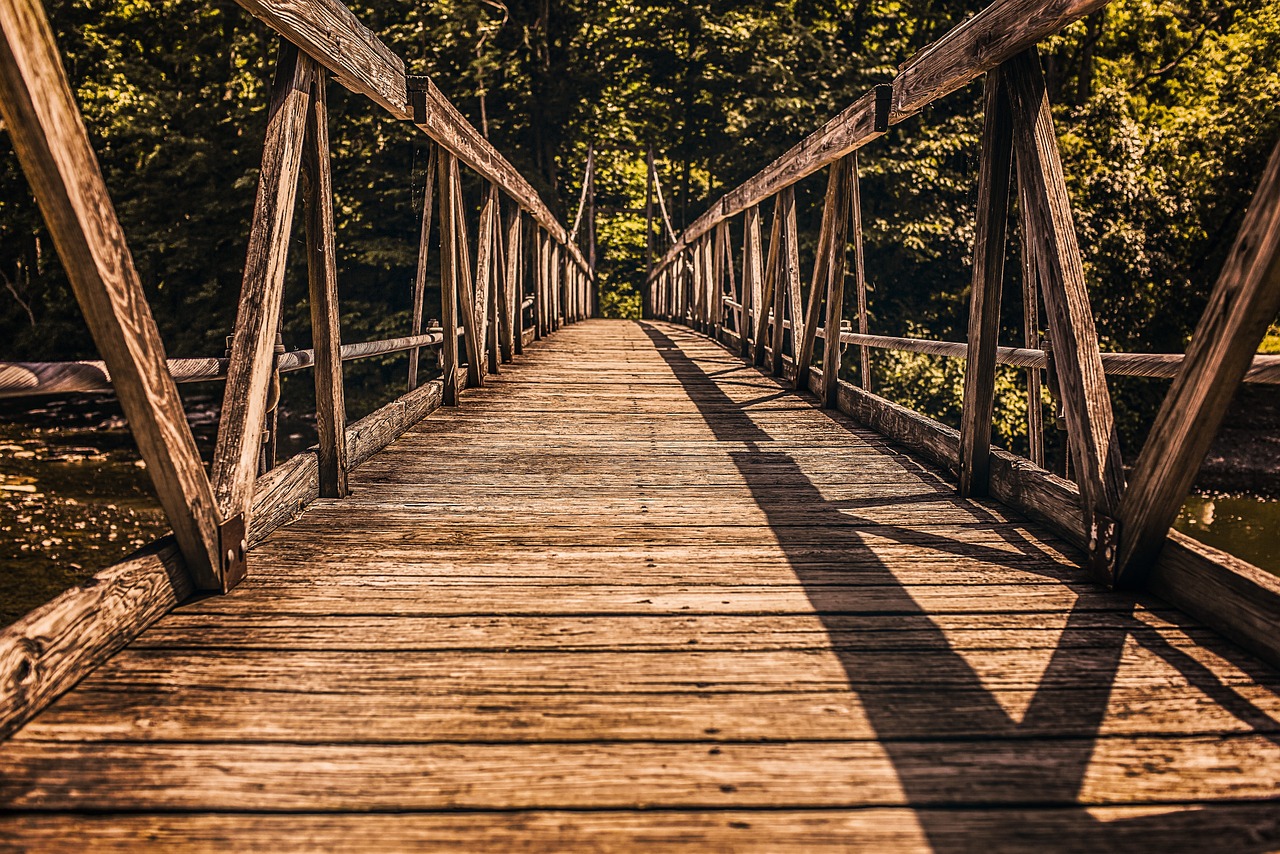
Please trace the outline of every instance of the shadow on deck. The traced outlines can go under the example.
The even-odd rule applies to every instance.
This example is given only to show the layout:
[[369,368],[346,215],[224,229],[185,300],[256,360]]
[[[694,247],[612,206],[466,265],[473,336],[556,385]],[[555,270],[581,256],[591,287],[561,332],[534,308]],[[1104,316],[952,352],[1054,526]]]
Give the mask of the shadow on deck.
[[843,416],[820,410],[700,336],[670,325],[591,322],[563,330],[453,413],[436,413],[352,474],[352,498],[318,503],[256,551],[250,580],[229,595],[183,605],[0,747],[0,832],[31,847],[176,845],[293,848],[445,846],[695,844],[701,847],[801,847],[1272,850],[1280,839],[1280,679],[1274,671],[1158,601],[1109,593],[1084,580],[1070,547],[991,502],[960,501],[946,480]]

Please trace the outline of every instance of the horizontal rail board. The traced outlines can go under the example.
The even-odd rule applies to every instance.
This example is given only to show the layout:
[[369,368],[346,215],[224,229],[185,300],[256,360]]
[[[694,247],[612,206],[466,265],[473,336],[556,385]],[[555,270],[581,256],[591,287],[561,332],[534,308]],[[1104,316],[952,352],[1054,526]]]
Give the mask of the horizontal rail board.
[[[929,104],[977,79],[983,73],[1029,48],[1078,19],[1106,5],[1109,0],[998,0],[930,45],[906,63],[892,82],[893,94],[887,123],[892,126],[913,117]],[[876,97],[873,89],[740,186],[728,192],[682,232],[678,240],[655,266],[650,279],[668,266],[688,246],[723,221],[759,203],[883,135],[885,130],[875,128]]]
[[[1107,374],[1114,375],[1169,379],[1175,377],[1186,356],[1180,354],[1104,353],[1100,355]],[[953,358],[967,358],[968,347],[965,343],[842,332],[840,338],[842,343],[892,351],[909,352]],[[1004,365],[1026,368],[1047,368],[1047,357],[1045,351],[1036,349],[999,347],[997,351],[997,363]],[[1258,384],[1280,384],[1280,355],[1257,355],[1243,381]],[[816,336],[825,339],[825,330],[819,329]]]
[[[21,397],[40,394],[64,393],[109,392],[113,390],[109,373],[102,361],[76,361],[72,362],[0,362],[0,398]],[[439,345],[443,339],[443,333],[435,332],[420,335],[342,345],[341,360],[350,361]],[[224,358],[198,358],[194,359],[169,359],[167,363],[175,382],[186,383],[225,379],[228,361]],[[279,357],[278,366],[282,373],[300,370],[314,366],[314,349],[288,351]]]
[[[408,80],[403,60],[362,23],[339,0],[235,0],[240,6],[328,69],[342,86],[375,102],[397,120],[408,121],[414,119],[407,89]],[[567,241],[568,234],[526,179],[472,126],[430,80],[426,84],[426,122],[416,125],[485,179],[496,184],[559,243],[566,244],[575,263],[585,271],[589,268],[579,249]]]

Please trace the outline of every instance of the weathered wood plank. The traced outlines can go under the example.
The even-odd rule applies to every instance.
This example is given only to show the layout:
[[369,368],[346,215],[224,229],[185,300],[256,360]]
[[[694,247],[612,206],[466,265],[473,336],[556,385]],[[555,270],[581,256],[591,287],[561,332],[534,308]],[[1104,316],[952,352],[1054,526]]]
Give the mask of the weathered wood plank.
[[[441,307],[444,338],[441,347],[441,363],[445,378],[454,375],[459,368],[458,337],[458,308],[460,269],[459,248],[462,243],[459,235],[458,206],[455,202],[457,165],[452,153],[444,152],[439,158],[439,185],[441,268]],[[446,384],[443,393],[443,405],[457,406],[457,390]],[[461,252],[467,252],[464,245]]]
[[218,509],[174,383],[167,369],[163,345],[57,52],[49,24],[39,3],[20,1],[0,8],[0,112],[95,342],[110,371],[114,388],[195,584],[203,588],[222,588]]
[[[722,744],[716,753],[699,744],[399,745],[296,745],[286,752],[273,745],[128,744],[88,745],[16,741],[7,746],[0,783],[0,802],[6,809],[55,807],[72,797],[86,810],[237,809],[247,802],[264,811],[589,807],[636,808],[638,790],[648,807],[918,806],[956,803],[1079,805],[1074,792],[1065,792],[1054,769],[1069,771],[1079,762],[1080,740],[1027,739],[993,744],[984,753],[1003,773],[974,773],[974,746],[955,742],[897,742],[890,754],[879,744],[817,742],[804,745],[805,762],[797,768],[795,744]],[[1256,765],[1257,752],[1275,749],[1265,734],[1234,736],[1112,739],[1090,760],[1089,803],[1154,804],[1199,798],[1270,799],[1280,782],[1277,765],[1242,780],[1240,764]],[[1146,764],[1149,773],[1135,776],[1132,769]],[[78,771],[66,774],[69,760]]]
[[[310,311],[315,362],[314,373],[317,407],[317,416],[319,492],[322,497],[341,498],[347,494],[346,416],[341,354],[336,255],[334,243],[333,195],[330,171],[326,82],[322,71],[314,76],[312,101],[308,112],[307,137],[302,160]],[[415,285],[415,296],[418,309],[416,325],[420,325],[421,295]]]
[[[466,367],[469,389],[484,386],[483,341],[483,323],[479,315],[480,310],[479,299],[484,291],[477,278],[473,278],[465,202],[457,159],[450,158],[452,190],[451,194],[454,210],[452,222],[457,243],[453,260],[457,268],[457,299],[460,309],[461,323],[466,354]],[[480,241],[478,248],[476,273],[482,272],[480,265],[484,257],[484,244]],[[487,218],[482,217],[480,229],[483,233]]]
[[20,844],[44,851],[169,851],[179,848],[210,846],[211,841],[236,840],[243,848],[284,852],[324,850],[406,850],[429,846],[510,851],[517,849],[625,850],[688,847],[700,850],[766,850],[787,847],[809,850],[933,851],[924,829],[937,839],[954,840],[996,848],[1015,844],[1035,851],[1061,847],[1064,838],[1086,850],[1152,849],[1245,850],[1275,844],[1280,837],[1280,823],[1272,802],[1244,802],[1197,809],[1160,807],[1012,808],[971,811],[889,808],[849,810],[720,810],[455,812],[404,814],[265,814],[161,813],[107,816],[55,813],[0,817],[0,829]]
[[[249,516],[266,413],[268,387],[272,377],[274,340],[279,327],[285,271],[312,90],[319,66],[289,43],[281,41],[244,272],[211,471],[215,494],[224,517]],[[239,579],[223,578],[223,588],[233,586]]]
[[[837,197],[842,179],[838,164],[830,169],[823,207],[819,235],[804,322],[797,335],[792,335],[795,342],[797,371],[795,387],[800,390],[807,390],[810,386],[810,371],[816,334],[824,300],[831,285],[829,270],[837,244],[834,237],[835,219],[846,215],[843,206],[838,203]],[[845,248],[842,241],[839,245],[839,251],[843,252]]]
[[983,496],[988,490],[991,435],[994,406],[996,360],[1003,286],[1009,196],[1013,159],[1013,128],[1002,68],[987,73],[984,94],[984,123],[973,258],[964,389],[961,425],[959,492],[962,497]]
[[[435,202],[435,182],[437,170],[438,147],[433,143],[430,147],[426,171],[421,220],[410,322],[412,335],[420,334],[422,329],[424,298],[428,271],[427,267],[433,207]],[[418,386],[418,373],[420,354],[419,348],[415,348],[409,352],[408,389],[410,392]]]

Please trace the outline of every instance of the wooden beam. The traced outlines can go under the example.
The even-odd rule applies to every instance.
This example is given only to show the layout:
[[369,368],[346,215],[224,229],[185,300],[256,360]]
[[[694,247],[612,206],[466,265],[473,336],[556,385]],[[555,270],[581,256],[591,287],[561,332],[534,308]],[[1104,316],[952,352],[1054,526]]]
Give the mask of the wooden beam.
[[782,241],[783,203],[780,195],[775,201],[767,256],[763,271],[763,281],[757,310],[758,314],[752,359],[754,365],[763,366],[768,346],[767,342],[771,341],[770,312],[773,303]]
[[979,497],[987,494],[998,338],[1003,280],[1012,160],[1012,122],[1001,69],[997,68],[987,73],[984,92],[984,121],[978,189],[965,381],[961,425],[959,493],[962,497]]
[[795,387],[800,390],[809,389],[814,345],[825,294],[830,284],[829,275],[832,254],[837,251],[844,253],[845,246],[836,247],[833,236],[836,218],[846,216],[846,212],[838,199],[842,179],[840,165],[843,161],[839,161],[830,168],[824,202],[818,242],[802,334],[792,339],[798,341],[796,349],[796,371]]
[[[459,242],[456,221],[458,208],[454,200],[455,186],[454,177],[457,173],[456,159],[451,152],[442,152],[438,161],[439,179],[439,203],[441,222],[440,246],[441,250],[441,308],[444,339],[441,346],[441,361],[445,378],[455,376],[458,366],[458,319],[457,304],[459,271],[457,258]],[[454,407],[457,403],[456,388],[446,383],[443,390],[443,405]]]
[[489,373],[497,373],[496,332],[494,322],[497,311],[496,302],[496,281],[499,269],[496,248],[499,232],[498,190],[495,185],[489,184],[479,219],[475,289],[477,330],[482,362]]
[[744,215],[743,279],[744,323],[741,331],[741,355],[745,358],[754,357],[753,342],[758,341],[758,333],[752,338],[756,319],[761,309],[763,275],[762,262],[760,212],[758,206],[749,207]]
[[458,268],[459,282],[458,296],[467,362],[468,387],[482,387],[484,380],[481,331],[478,327],[476,279],[472,278],[471,255],[466,219],[465,204],[457,160],[453,158],[451,175],[455,233],[457,243],[455,259]]
[[[855,151],[832,166],[835,184],[829,245],[830,258],[826,275],[826,288],[827,292],[823,362],[823,375],[821,379],[821,398],[825,407],[836,408],[838,404],[838,381],[842,358],[840,332],[843,317],[848,236],[848,227],[851,219],[858,215],[856,196],[857,190],[857,155]],[[821,287],[821,282],[815,281],[815,286]]]
[[1124,483],[1121,456],[1080,254],[1044,80],[1034,49],[1008,61],[1006,83],[1013,113],[1015,147],[1019,163],[1020,203],[1026,206],[1030,241],[1036,255],[1059,386],[1064,400],[1070,446],[1077,467],[1081,498],[1092,534],[1091,558],[1099,575],[1110,575],[1115,558],[1113,525]]
[[775,295],[775,325],[773,339],[773,357],[771,366],[774,376],[782,376],[786,327],[783,320],[789,319],[791,326],[793,355],[803,323],[801,305],[799,260],[794,188],[788,186],[778,195],[783,211],[783,244],[778,258],[779,268],[778,273],[779,281]]
[[[415,119],[403,60],[392,51],[339,0],[235,0],[243,8],[330,70],[341,85],[374,101],[396,119],[404,121]],[[526,179],[468,122],[429,79],[418,78],[425,102],[424,120],[416,125],[488,182],[494,182],[560,242],[564,242],[568,235]],[[587,266],[579,251],[574,262]]]
[[[284,279],[311,94],[319,66],[283,40],[280,46],[243,279],[212,468],[212,481],[222,512],[228,518],[243,514],[248,523],[266,413],[268,386],[271,380],[276,333],[279,329]],[[228,588],[239,579],[223,581]]]
[[1280,146],[1275,147],[1232,248],[1192,338],[1184,364],[1172,384],[1146,440],[1121,503],[1119,518],[1121,539],[1117,581],[1129,584],[1140,582],[1157,558],[1169,529],[1187,495],[1233,397],[1271,323],[1280,311]]
[[307,135],[303,156],[305,227],[307,251],[309,298],[315,365],[314,370],[318,442],[318,472],[319,492],[322,497],[341,498],[347,494],[347,456],[345,439],[346,421],[342,367],[332,189],[330,167],[326,81],[323,71],[314,77],[314,92],[308,114]]
[[109,370],[116,393],[195,585],[204,589],[223,589],[219,512],[173,380],[167,370],[163,344],[63,68],[42,5],[34,0],[14,0],[0,5],[0,114],[42,213],[95,342]]
[[504,241],[505,247],[504,258],[505,262],[500,279],[499,292],[499,301],[502,307],[500,312],[499,339],[500,360],[507,363],[511,362],[516,351],[517,328],[519,324],[519,303],[518,290],[519,286],[521,214],[518,207],[514,206],[507,212]]
[[[1034,250],[1030,247],[1027,236],[1030,232],[1027,223],[1025,205],[1018,204],[1018,210],[1021,251],[1021,266],[1024,348],[1037,350],[1040,346],[1039,307],[1040,303],[1037,271]],[[1041,368],[1028,368],[1026,372],[1028,412],[1029,457],[1032,463],[1043,468],[1045,463]]]
[[[849,195],[852,239],[854,250],[854,271],[858,333],[864,335],[868,333],[868,305],[863,242],[863,226],[860,189],[860,179],[857,152],[851,154]],[[859,383],[861,388],[870,392],[872,385],[869,347],[859,345]]]
[[[422,315],[427,276],[428,249],[435,192],[435,179],[437,170],[438,148],[433,142],[430,146],[423,198],[423,204],[411,314],[411,335],[421,334],[423,319]],[[418,377],[420,350],[416,348],[409,352],[408,381],[408,390],[412,391],[418,384]]]

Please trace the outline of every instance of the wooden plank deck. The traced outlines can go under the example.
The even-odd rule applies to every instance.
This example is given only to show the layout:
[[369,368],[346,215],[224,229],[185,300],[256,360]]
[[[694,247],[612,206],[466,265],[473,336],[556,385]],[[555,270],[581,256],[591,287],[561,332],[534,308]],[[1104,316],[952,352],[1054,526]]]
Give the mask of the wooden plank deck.
[[990,502],[957,500],[952,484],[840,415],[820,410],[709,341],[675,325],[593,321],[561,330],[451,411],[438,412],[351,474],[351,498],[319,501],[253,553],[250,579],[230,594],[183,605],[0,747],[0,848],[96,851],[182,845],[205,849],[604,848],[685,844],[704,849],[856,848],[911,849],[1271,850],[1280,843],[1280,675],[1159,602],[1108,593],[1085,581],[1068,547]]

